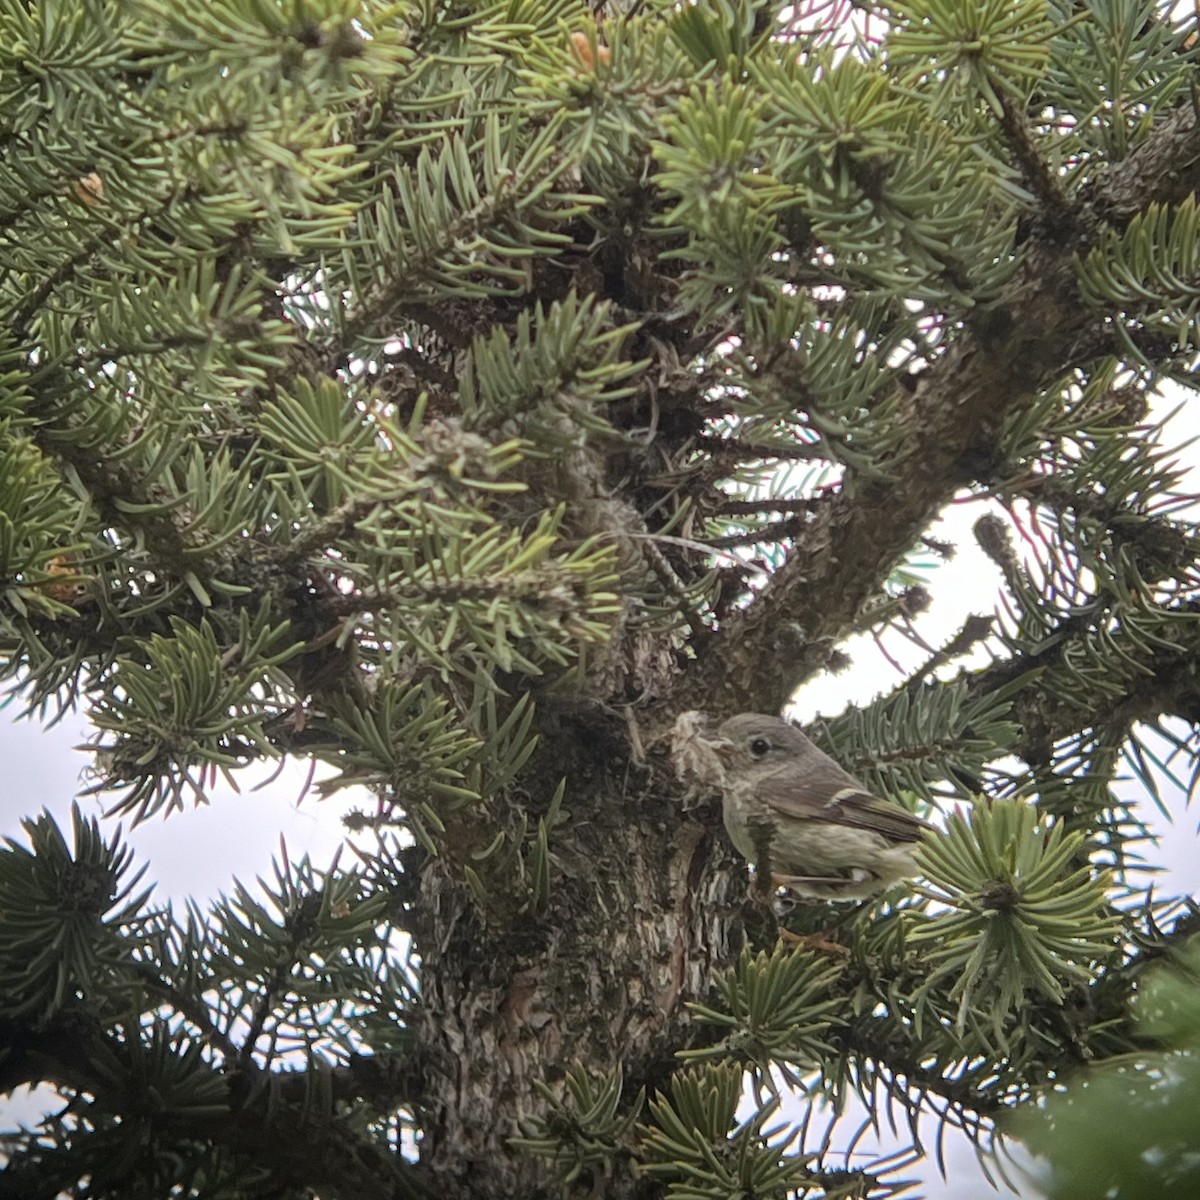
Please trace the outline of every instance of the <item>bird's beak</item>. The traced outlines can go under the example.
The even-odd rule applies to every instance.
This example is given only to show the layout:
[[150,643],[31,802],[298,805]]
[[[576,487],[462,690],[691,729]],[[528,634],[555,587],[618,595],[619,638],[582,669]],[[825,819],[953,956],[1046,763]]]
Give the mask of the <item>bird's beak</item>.
[[731,762],[735,754],[736,748],[734,743],[724,739],[711,742],[711,747],[714,753],[725,763]]

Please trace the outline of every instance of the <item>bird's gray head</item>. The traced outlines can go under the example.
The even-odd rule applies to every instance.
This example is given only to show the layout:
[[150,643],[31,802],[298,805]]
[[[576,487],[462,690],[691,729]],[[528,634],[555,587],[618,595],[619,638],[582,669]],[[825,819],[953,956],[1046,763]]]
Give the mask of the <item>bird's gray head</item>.
[[743,713],[728,719],[717,730],[716,752],[730,765],[747,766],[765,763],[782,763],[814,749],[813,744],[801,731],[783,719],[765,714]]

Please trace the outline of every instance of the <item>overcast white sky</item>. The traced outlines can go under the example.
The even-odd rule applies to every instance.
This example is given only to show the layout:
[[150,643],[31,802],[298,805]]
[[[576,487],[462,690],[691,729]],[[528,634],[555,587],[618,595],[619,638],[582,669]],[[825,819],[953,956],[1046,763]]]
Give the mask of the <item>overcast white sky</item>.
[[[229,888],[234,877],[248,884],[257,877],[269,878],[282,836],[293,862],[307,852],[319,867],[328,864],[343,839],[339,816],[355,804],[374,804],[368,797],[346,793],[339,799],[319,803],[311,792],[299,802],[305,771],[294,765],[259,792],[252,785],[270,774],[271,768],[242,773],[240,796],[218,788],[209,805],[150,821],[125,833],[140,862],[149,862],[158,900],[211,897]],[[88,757],[73,748],[85,740],[88,731],[82,719],[68,720],[47,730],[29,722],[14,723],[7,709],[0,713],[0,762],[4,762],[6,786],[0,796],[0,835],[22,839],[19,820],[47,808],[64,824]],[[927,638],[936,644],[952,634],[969,612],[993,612],[999,582],[997,570],[975,546],[968,530],[983,510],[976,503],[954,506],[935,535],[958,545],[956,559],[931,573],[932,610],[919,622]],[[867,637],[850,644],[854,668],[836,677],[822,676],[803,689],[792,712],[802,720],[838,714],[847,704],[861,703],[893,687],[899,678]],[[1168,785],[1163,791],[1177,818],[1169,824],[1147,800],[1140,814],[1161,836],[1160,860],[1167,868],[1157,892],[1200,892],[1200,844],[1194,814],[1184,814],[1182,797]],[[947,1145],[948,1183],[930,1161],[915,1170],[924,1183],[916,1193],[932,1200],[972,1200],[996,1195],[980,1173],[973,1149],[962,1139],[951,1139]],[[889,651],[906,667],[924,660],[924,653],[898,637],[888,642]],[[1199,422],[1184,415],[1174,421],[1175,440],[1182,441]],[[1188,450],[1200,492],[1199,454]],[[1135,801],[1141,792],[1136,782],[1121,789]],[[0,1125],[10,1128],[14,1111],[0,1111]],[[84,800],[84,812],[99,812],[99,800]],[[854,1121],[846,1122],[845,1137],[853,1133]],[[870,1141],[862,1142],[860,1152],[870,1153]]]

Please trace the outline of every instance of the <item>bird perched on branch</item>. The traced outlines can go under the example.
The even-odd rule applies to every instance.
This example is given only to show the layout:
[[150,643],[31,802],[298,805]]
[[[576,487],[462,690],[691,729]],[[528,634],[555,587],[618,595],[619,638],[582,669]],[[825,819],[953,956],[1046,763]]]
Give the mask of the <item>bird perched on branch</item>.
[[744,713],[724,721],[709,745],[722,764],[723,822],[736,849],[756,867],[760,887],[785,887],[801,897],[825,900],[864,899],[915,873],[913,851],[928,823],[894,803],[877,798],[788,721],[764,714]]

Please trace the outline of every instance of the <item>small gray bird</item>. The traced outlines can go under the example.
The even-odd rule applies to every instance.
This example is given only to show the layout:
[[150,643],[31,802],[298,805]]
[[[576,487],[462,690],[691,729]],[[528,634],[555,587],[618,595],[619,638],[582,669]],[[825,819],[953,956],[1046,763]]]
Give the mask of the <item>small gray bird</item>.
[[923,831],[932,826],[900,807],[875,797],[795,727],[778,717],[746,712],[726,720],[719,728],[711,747],[723,762],[723,822],[736,849],[760,870],[765,866],[774,886],[786,887],[802,897],[829,900],[864,899],[915,873],[913,850]]

